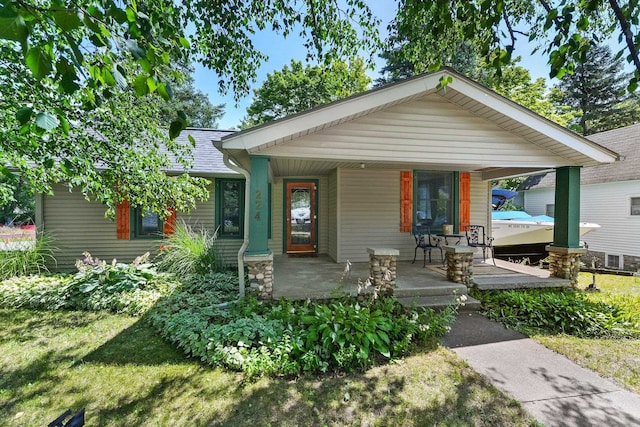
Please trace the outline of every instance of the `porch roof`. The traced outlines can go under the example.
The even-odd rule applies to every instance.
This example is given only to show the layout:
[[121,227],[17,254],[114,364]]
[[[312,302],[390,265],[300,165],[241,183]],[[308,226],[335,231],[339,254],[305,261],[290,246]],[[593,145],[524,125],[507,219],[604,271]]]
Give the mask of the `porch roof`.
[[[369,168],[397,168],[469,171],[482,173],[484,179],[526,174],[563,166],[588,166],[618,161],[617,154],[544,118],[448,68],[378,88],[336,102],[223,137],[216,145],[247,170],[249,155],[270,156],[273,174],[277,176],[324,174],[337,167],[357,168],[364,164]],[[452,76],[452,81],[444,88],[438,88],[440,80]]]

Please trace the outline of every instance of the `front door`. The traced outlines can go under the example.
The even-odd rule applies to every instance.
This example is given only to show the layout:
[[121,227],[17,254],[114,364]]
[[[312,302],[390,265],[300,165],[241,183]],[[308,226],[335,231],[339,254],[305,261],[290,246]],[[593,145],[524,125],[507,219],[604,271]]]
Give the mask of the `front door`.
[[292,181],[286,183],[286,195],[285,218],[286,224],[286,253],[313,253],[317,252],[317,248],[316,223],[317,219],[316,210],[316,192],[317,187],[315,182],[296,182]]

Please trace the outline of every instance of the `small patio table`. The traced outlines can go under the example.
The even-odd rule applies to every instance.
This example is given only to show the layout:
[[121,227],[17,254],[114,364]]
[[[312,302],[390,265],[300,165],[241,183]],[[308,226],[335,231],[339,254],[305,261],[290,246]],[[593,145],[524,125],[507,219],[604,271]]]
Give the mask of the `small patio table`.
[[435,236],[443,238],[446,245],[448,245],[448,238],[457,239],[455,245],[459,245],[461,240],[466,235],[462,234],[457,234],[453,233],[455,234],[438,234]]

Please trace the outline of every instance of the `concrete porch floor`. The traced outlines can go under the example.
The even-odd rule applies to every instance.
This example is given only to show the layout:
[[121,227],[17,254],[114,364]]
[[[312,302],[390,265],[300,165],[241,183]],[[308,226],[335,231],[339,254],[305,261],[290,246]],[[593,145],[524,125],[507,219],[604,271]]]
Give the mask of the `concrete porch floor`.
[[[325,255],[314,257],[290,257],[286,255],[275,255],[274,260],[274,285],[273,296],[276,300],[280,298],[303,299],[325,299],[343,294],[356,295],[358,291],[358,281],[363,282],[369,277],[369,262],[352,263],[350,273],[345,275],[345,263],[337,263]],[[414,265],[409,261],[399,261],[397,265],[396,296],[408,303],[414,301],[421,305],[443,306],[450,302],[454,294],[467,295],[467,286],[447,281],[444,268],[439,262],[429,263],[424,268],[420,259]],[[548,277],[548,271],[499,260],[496,260],[496,267],[489,258],[485,263],[481,259],[474,259],[474,284],[481,289],[513,289],[529,287],[554,287],[569,286],[569,281]],[[473,300],[468,305],[472,308]]]

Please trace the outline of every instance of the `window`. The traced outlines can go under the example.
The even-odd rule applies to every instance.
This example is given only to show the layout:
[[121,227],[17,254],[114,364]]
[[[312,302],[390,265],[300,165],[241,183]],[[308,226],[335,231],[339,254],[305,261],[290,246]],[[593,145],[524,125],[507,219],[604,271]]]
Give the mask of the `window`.
[[640,197],[632,197],[630,203],[631,207],[630,212],[630,214],[636,216],[634,215],[640,216]]
[[137,238],[157,238],[162,236],[163,232],[163,222],[158,214],[150,211],[144,211],[138,207],[133,210],[133,236]]
[[239,238],[243,237],[244,205],[244,190],[245,184],[244,180],[221,179],[217,181],[216,198],[216,211],[217,225],[220,227],[218,233],[219,237],[226,237]]
[[416,225],[426,225],[437,229],[442,227],[443,224],[455,224],[453,204],[453,188],[454,174],[449,172],[417,171],[416,173],[415,192],[414,217]]
[[555,217],[555,204],[547,204],[546,207],[545,211],[545,215],[551,217]]
[[606,267],[611,268],[618,269],[622,269],[622,256],[613,254],[606,254]]

